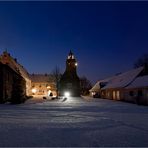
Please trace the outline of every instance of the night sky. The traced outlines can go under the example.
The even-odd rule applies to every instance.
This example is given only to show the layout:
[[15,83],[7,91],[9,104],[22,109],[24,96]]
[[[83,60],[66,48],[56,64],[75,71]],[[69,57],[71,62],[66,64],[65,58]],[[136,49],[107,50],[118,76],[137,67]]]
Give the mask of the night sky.
[[9,53],[14,57],[27,69],[29,73],[50,73],[57,64],[63,73],[65,69],[65,61],[70,49],[73,51],[78,62],[78,73],[79,77],[84,75],[94,83],[98,80],[113,75],[117,73],[126,71],[133,68],[134,61],[148,51],[148,2],[127,2],[129,1],[121,2],[102,2],[98,1],[90,2],[92,1],[81,2],[77,1],[73,2],[50,2],[52,1],[36,2],[1,2],[0,3],[0,55],[6,47]]

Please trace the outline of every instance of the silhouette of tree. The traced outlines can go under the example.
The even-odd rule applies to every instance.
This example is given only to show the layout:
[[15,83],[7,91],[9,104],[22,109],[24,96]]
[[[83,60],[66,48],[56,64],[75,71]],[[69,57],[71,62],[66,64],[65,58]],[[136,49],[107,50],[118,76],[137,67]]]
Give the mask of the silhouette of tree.
[[88,95],[89,94],[89,90],[90,90],[92,86],[90,81],[84,76],[80,78],[80,86],[81,94],[84,95]]
[[57,97],[58,99],[59,91],[59,83],[61,76],[62,75],[58,66],[56,66],[52,72],[51,75],[56,85],[56,89]]
[[10,101],[12,104],[17,104],[25,102],[26,98],[27,100],[26,95],[26,83],[24,79],[19,76],[15,76],[14,79],[13,86],[12,95]]

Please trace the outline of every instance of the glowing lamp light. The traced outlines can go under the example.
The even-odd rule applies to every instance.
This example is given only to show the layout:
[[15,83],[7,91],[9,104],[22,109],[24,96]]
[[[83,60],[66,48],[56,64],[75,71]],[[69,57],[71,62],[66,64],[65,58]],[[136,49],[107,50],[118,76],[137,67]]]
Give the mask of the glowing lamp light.
[[69,92],[65,92],[64,95],[65,97],[69,97],[70,95],[70,93]]
[[34,87],[32,90],[32,93],[36,93],[37,91]]
[[47,85],[47,89],[50,89],[52,87],[48,86]]
[[92,95],[95,95],[95,92],[92,92]]
[[75,63],[75,66],[78,66],[78,63]]

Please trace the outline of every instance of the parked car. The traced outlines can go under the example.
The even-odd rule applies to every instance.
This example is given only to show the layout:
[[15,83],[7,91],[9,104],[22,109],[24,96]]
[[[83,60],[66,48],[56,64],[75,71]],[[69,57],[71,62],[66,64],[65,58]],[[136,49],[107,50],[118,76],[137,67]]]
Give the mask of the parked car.
[[99,93],[95,93],[93,96],[93,98],[100,98],[100,94]]

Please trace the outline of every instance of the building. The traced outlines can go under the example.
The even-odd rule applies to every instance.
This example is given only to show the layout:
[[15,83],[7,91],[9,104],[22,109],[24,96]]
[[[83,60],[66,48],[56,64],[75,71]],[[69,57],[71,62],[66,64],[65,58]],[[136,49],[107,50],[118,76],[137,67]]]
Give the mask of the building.
[[32,95],[37,95],[42,96],[40,95],[45,96],[56,96],[56,88],[55,83],[51,75],[47,74],[32,74],[31,76],[30,74],[31,83],[32,81],[31,85],[31,89]]
[[101,92],[103,87],[106,86],[107,83],[115,77],[114,75],[113,77],[111,77],[104,79],[98,81],[89,91],[92,96],[96,97],[100,97],[101,96]]
[[91,95],[96,96],[107,99],[120,100],[137,103],[138,102],[142,104],[148,104],[148,67],[145,65],[144,67],[140,67],[114,76],[109,78],[98,81],[90,91]]
[[[56,88],[55,83],[52,76],[48,74],[34,74],[30,75],[27,71],[22,65],[17,62],[17,59],[13,58],[7,51],[5,51],[0,55],[1,69],[1,79],[0,81],[3,82],[0,86],[1,88],[1,93],[2,99],[6,100],[6,98],[11,98],[12,94],[12,90],[16,88],[18,89],[18,87],[13,87],[18,84],[16,83],[14,86],[15,81],[14,81],[16,77],[17,77],[25,81],[22,83],[25,84],[25,95],[28,96],[35,95],[39,95],[50,96],[48,95],[55,96],[56,94]],[[20,85],[21,81],[21,80],[19,82]],[[11,79],[10,81],[8,80]]]
[[16,58],[14,58],[10,55],[11,54],[6,51],[5,50],[2,54],[1,56],[0,54],[0,59],[1,63],[5,64],[6,66],[6,64],[9,65],[9,66],[11,69],[19,71],[20,75],[25,79],[26,83],[26,94],[27,96],[31,95],[31,81],[29,75],[29,74],[25,68],[20,64],[18,63]]
[[65,93],[65,92],[69,92],[71,96],[80,96],[80,82],[79,78],[77,74],[77,62],[72,52],[70,50],[70,52],[67,58],[66,63],[66,69],[62,76],[61,77],[59,85],[60,85],[59,88],[59,92],[62,97]]
[[6,63],[0,59],[0,103],[10,102],[13,103],[20,103],[24,101],[25,101],[26,97],[26,83],[23,77],[22,78],[20,71],[16,68],[18,67],[12,66],[9,62],[7,63],[6,61]]
[[128,101],[132,102],[136,101],[136,103],[145,104],[147,104],[148,106],[148,75],[144,75],[146,76],[141,76],[135,79],[135,81],[126,87],[124,94],[125,94],[125,100]]

